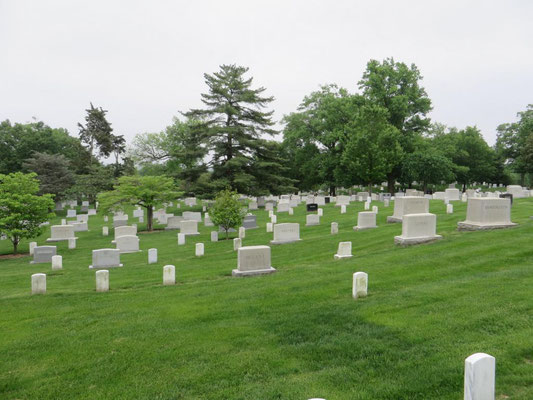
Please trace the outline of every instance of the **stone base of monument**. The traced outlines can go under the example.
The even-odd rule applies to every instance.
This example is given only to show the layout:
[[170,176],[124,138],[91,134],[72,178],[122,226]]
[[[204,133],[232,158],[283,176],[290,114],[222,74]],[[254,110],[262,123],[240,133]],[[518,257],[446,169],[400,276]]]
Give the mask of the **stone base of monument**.
[[370,229],[377,228],[377,226],[373,226],[365,227],[354,226],[353,229],[355,231],[365,230]]
[[517,225],[516,223],[498,224],[482,224],[470,223],[466,221],[462,222],[458,222],[458,230],[463,231],[489,230],[509,228],[513,227]]
[[167,226],[163,229],[168,230],[178,230],[181,228],[179,227],[169,227]]
[[144,250],[122,250],[118,249],[120,250],[120,254],[124,254],[135,253],[141,252]]
[[253,270],[245,271],[241,271],[237,269],[233,269],[232,272],[232,276],[235,277],[240,277],[253,276],[265,274],[269,274],[273,273],[277,271],[275,268],[271,267],[267,269]]
[[117,264],[119,265],[114,265],[96,266],[91,265],[90,264],[89,269],[101,269],[114,268],[123,267],[123,264]]
[[78,237],[71,237],[73,238],[68,238],[56,239],[50,238],[46,239],[46,242],[53,242],[68,241],[70,239],[76,239],[77,241]]
[[416,237],[406,238],[402,236],[395,236],[394,238],[395,245],[406,246],[432,242],[443,238],[442,237],[441,235],[436,235],[434,236]]
[[387,223],[402,223],[402,218],[400,218],[392,216],[388,216],[387,219]]
[[335,254],[334,257],[335,260],[337,260],[349,258],[353,257],[353,255],[343,255]]
[[270,244],[276,245],[287,244],[297,242],[303,240],[301,239],[295,239],[293,240],[274,240],[270,241]]
[[319,223],[311,223],[309,224],[304,225],[306,226],[318,226],[321,224]]

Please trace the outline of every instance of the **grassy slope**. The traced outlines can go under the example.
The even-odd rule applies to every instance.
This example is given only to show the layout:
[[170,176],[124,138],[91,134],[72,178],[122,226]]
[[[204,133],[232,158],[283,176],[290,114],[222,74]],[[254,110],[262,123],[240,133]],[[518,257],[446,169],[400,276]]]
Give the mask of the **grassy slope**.
[[[394,247],[393,236],[401,233],[401,225],[384,223],[393,210],[379,204],[378,229],[356,232],[351,229],[363,204],[349,205],[347,214],[341,216],[339,208],[327,205],[319,227],[305,227],[305,206],[300,206],[293,216],[278,214],[278,222],[300,222],[302,242],[272,247],[272,264],[279,272],[268,276],[240,279],[230,277],[237,260],[231,241],[209,242],[210,228],[200,226],[201,236],[187,238],[186,246],[177,246],[176,231],[140,234],[142,253],[122,255],[123,268],[110,270],[110,293],[95,293],[94,271],[87,268],[91,261],[91,249],[109,247],[112,236],[101,237],[102,216],[90,217],[90,232],[80,232],[77,250],[67,250],[67,243],[59,242],[57,252],[63,256],[64,270],[53,272],[48,264],[29,265],[30,257],[0,261],[0,398],[14,399],[305,399],[319,396],[328,399],[462,399],[464,358],[475,352],[487,352],[497,358],[497,398],[533,399],[533,220],[533,198],[514,201],[513,221],[521,224],[517,228],[486,232],[457,232],[456,223],[465,217],[466,204],[454,202],[455,214],[446,216],[443,201],[431,201],[430,211],[438,214],[437,232],[445,237],[439,242],[407,248]],[[351,297],[352,273],[361,270],[369,273],[369,297],[355,302]],[[247,232],[244,245],[268,244],[272,236],[264,231],[268,213],[257,211],[259,229]],[[30,296],[30,274],[47,272],[48,293],[43,296]],[[333,261],[338,242],[352,240],[354,257],[348,260]],[[163,265],[175,264],[178,286],[161,286]],[[159,263],[147,266],[147,248],[158,247]],[[194,257],[194,242],[204,241],[206,256]],[[339,222],[339,235],[330,235],[330,222]],[[0,253],[10,252],[9,241],[0,242]]]

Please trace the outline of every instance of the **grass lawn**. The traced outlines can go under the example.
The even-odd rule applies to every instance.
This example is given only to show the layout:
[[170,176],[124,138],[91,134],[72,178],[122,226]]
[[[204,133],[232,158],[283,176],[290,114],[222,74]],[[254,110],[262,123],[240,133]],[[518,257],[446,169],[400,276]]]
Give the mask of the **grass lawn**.
[[[320,226],[305,227],[305,204],[298,207],[293,216],[278,213],[278,223],[299,221],[302,242],[272,247],[272,266],[278,270],[276,274],[247,278],[231,278],[231,270],[236,268],[237,256],[231,240],[210,243],[210,228],[199,225],[201,235],[187,238],[186,246],[177,246],[177,230],[139,234],[142,253],[121,255],[122,268],[110,269],[110,293],[95,293],[95,270],[89,270],[92,249],[112,247],[113,230],[108,237],[101,236],[102,216],[90,216],[89,232],[78,232],[78,248],[70,251],[66,242],[57,242],[58,254],[63,255],[63,270],[52,272],[50,264],[29,265],[30,256],[0,260],[0,399],[305,399],[319,396],[328,400],[365,399],[462,399],[464,358],[476,352],[485,352],[496,357],[496,399],[533,400],[533,219],[533,199],[518,199],[512,208],[512,220],[520,225],[510,229],[481,232],[457,232],[457,222],[465,219],[466,203],[454,202],[455,214],[446,215],[443,201],[431,201],[430,212],[438,214],[437,231],[444,239],[434,243],[405,248],[395,247],[393,237],[401,233],[401,224],[385,224],[394,209],[379,202],[378,229],[354,232],[357,211],[363,211],[363,203],[351,204],[344,215],[333,205],[325,206]],[[273,235],[265,230],[268,212],[257,211],[259,229],[247,231],[242,245],[268,244]],[[369,274],[369,297],[355,301],[351,297],[352,273],[360,270]],[[30,296],[30,275],[41,271],[47,274],[47,295]],[[354,258],[334,262],[338,242],[351,240]],[[162,286],[162,267],[170,263],[176,266],[177,286]],[[159,263],[147,265],[148,248],[158,248]],[[195,257],[195,242],[205,242],[205,257]],[[339,234],[330,236],[330,222],[339,222]],[[11,242],[1,241],[0,253],[10,253]],[[41,246],[49,235],[49,230],[37,240]],[[28,242],[22,243],[20,252],[28,252]],[[168,210],[177,213],[190,208]]]

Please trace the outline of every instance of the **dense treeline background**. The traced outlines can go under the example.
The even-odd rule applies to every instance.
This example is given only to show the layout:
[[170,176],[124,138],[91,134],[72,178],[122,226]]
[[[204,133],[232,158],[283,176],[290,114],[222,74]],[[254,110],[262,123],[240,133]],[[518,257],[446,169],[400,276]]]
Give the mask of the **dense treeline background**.
[[[370,187],[386,181],[388,192],[415,185],[429,192],[441,185],[457,181],[465,188],[475,182],[530,185],[533,171],[533,105],[518,113],[516,121],[497,126],[497,141],[493,147],[488,146],[476,125],[459,129],[431,121],[427,115],[432,110],[431,100],[422,85],[422,76],[416,66],[387,59],[380,62],[371,59],[354,93],[333,84],[325,85],[304,97],[298,109],[283,118],[283,131],[276,131],[270,104],[274,99],[264,87],[255,87],[247,68],[234,65],[222,65],[216,73],[204,75],[208,91],[200,95],[204,107],[180,113],[164,131],[137,134],[128,151],[123,135],[115,135],[103,109],[90,105],[76,139],[63,128],[52,128],[41,122],[14,124],[7,120],[0,123],[0,175],[15,172],[35,172],[40,180],[40,192],[54,194],[56,201],[68,197],[87,198],[94,202],[97,193],[111,189],[115,180],[122,175],[165,175],[173,178],[184,194],[208,197],[227,187],[251,195],[274,194],[324,189],[334,196],[338,189],[361,185]],[[274,140],[281,132],[282,140]]]

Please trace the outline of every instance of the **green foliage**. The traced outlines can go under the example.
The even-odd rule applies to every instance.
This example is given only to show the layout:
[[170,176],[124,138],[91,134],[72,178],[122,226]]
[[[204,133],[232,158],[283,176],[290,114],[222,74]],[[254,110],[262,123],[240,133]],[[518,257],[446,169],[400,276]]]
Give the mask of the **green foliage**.
[[49,193],[54,195],[54,199],[56,202],[64,198],[68,190],[73,186],[75,181],[70,162],[61,154],[50,155],[45,153],[35,152],[32,157],[26,160],[23,166],[28,171],[36,173],[40,184],[39,194]]
[[457,170],[457,166],[452,163],[451,160],[438,152],[428,145],[424,148],[409,154],[404,159],[402,169],[402,175],[401,180],[409,185],[414,181],[422,183],[424,192],[427,190],[428,185],[432,184],[451,183],[455,178],[454,170]]
[[90,104],[90,108],[86,110],[87,114],[85,118],[85,126],[78,122],[79,131],[79,135],[81,142],[86,144],[89,152],[93,157],[95,150],[98,150],[100,156],[107,157],[113,152],[114,146],[114,136],[112,132],[111,124],[107,121],[106,116],[107,110],[103,110],[102,108],[95,108],[91,102]]
[[159,206],[174,199],[180,195],[175,190],[174,182],[171,178],[163,176],[122,176],[114,186],[113,190],[99,194],[98,199],[100,203],[100,208],[105,212],[112,210],[122,209],[126,205],[137,205],[147,209],[147,228],[149,232],[153,229],[153,213],[154,207]]
[[215,199],[214,205],[209,210],[209,215],[214,225],[222,227],[225,231],[226,235],[226,239],[228,239],[228,231],[231,229],[236,229],[242,225],[242,222],[246,214],[246,211],[239,199],[238,192],[227,189],[218,193]]
[[400,134],[397,128],[388,122],[388,109],[372,104],[361,106],[357,119],[351,124],[352,134],[349,136],[342,162],[358,181],[368,185],[369,191],[372,192],[372,185],[383,180],[391,172],[402,153],[402,149],[400,145]]
[[344,179],[344,168],[341,163],[344,150],[344,144],[347,140],[348,126],[356,117],[359,106],[362,100],[359,96],[351,96],[346,90],[335,85],[325,85],[318,91],[312,93],[304,98],[297,111],[288,115],[284,119],[286,126],[283,133],[284,137],[283,147],[290,160],[291,170],[291,177],[299,181],[298,187],[303,190],[322,184],[327,185],[330,189],[330,194],[334,196],[336,186],[340,185]]
[[94,163],[87,172],[86,174],[76,176],[75,183],[68,192],[68,194],[76,196],[78,198],[87,198],[90,203],[94,204],[99,193],[113,189],[113,172],[110,166],[105,167]]
[[[241,193],[251,193],[249,188],[259,191],[264,190],[273,181],[278,180],[278,176],[268,169],[264,170],[260,177],[257,174],[258,169],[254,164],[261,161],[264,154],[269,150],[265,148],[266,142],[261,137],[275,134],[272,118],[273,111],[262,112],[275,98],[263,95],[266,89],[262,87],[255,89],[251,88],[253,79],[243,76],[248,72],[248,68],[234,65],[222,65],[219,71],[212,74],[204,74],[205,80],[209,90],[207,94],[202,94],[202,101],[206,107],[202,109],[193,109],[184,115],[201,122],[196,128],[197,132],[204,132],[206,136],[205,140],[212,154],[213,182],[218,186],[221,180],[227,182],[231,188],[237,190]],[[274,158],[270,158],[269,162],[275,163]]]
[[45,222],[55,215],[49,211],[54,207],[54,203],[50,194],[46,194],[41,196],[37,195],[39,191],[39,182],[36,178],[36,173],[24,174],[20,172],[16,172],[8,175],[0,174],[0,233],[5,235],[9,238],[13,245],[13,251],[16,255],[18,245],[23,238],[33,238],[39,236],[45,229],[39,225]]
[[[372,103],[385,108],[389,111],[389,122],[400,131],[400,144],[404,154],[408,154],[415,151],[417,141],[428,128],[431,120],[425,116],[432,109],[430,100],[424,88],[419,85],[422,77],[417,67],[413,63],[409,68],[405,63],[395,62],[393,58],[388,58],[381,63],[375,60],[368,61],[362,80],[358,83],[363,92],[363,96]],[[402,159],[398,158],[394,169],[388,175],[389,191],[393,193],[395,180],[401,176]]]
[[78,139],[70,136],[65,129],[49,127],[42,122],[36,122],[25,124],[21,124],[17,123],[13,125],[8,119],[0,123],[0,172],[5,174],[14,172],[23,171],[23,165],[24,161],[32,157],[35,152],[44,153],[54,155],[62,155],[71,162],[73,172],[79,173],[84,171],[90,160],[89,154],[83,147]]

